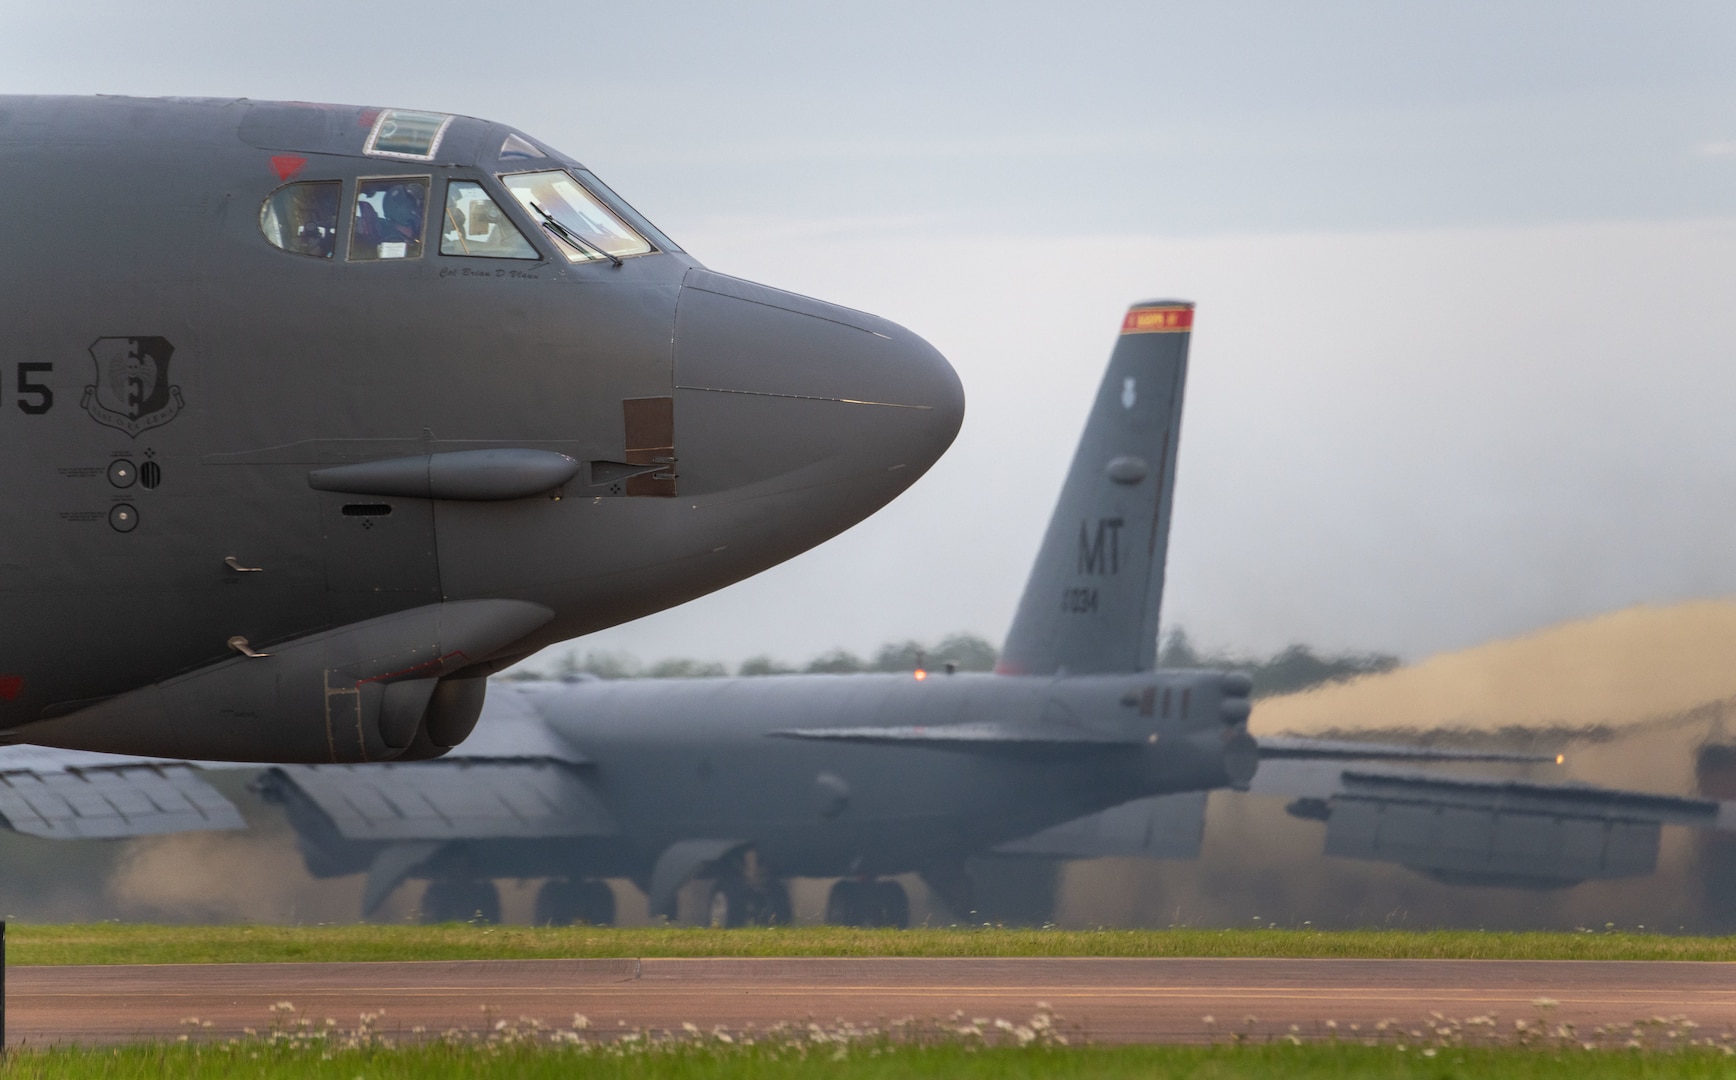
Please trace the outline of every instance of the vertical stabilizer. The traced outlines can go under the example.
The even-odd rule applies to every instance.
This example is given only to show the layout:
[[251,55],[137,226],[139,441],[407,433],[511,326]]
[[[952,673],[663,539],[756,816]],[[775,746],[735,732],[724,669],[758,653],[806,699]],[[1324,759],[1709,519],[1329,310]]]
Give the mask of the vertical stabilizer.
[[1151,301],[1134,305],[1128,312],[1005,645],[998,670],[1008,674],[1105,673],[1143,671],[1154,666],[1184,386],[1193,315],[1191,302]]

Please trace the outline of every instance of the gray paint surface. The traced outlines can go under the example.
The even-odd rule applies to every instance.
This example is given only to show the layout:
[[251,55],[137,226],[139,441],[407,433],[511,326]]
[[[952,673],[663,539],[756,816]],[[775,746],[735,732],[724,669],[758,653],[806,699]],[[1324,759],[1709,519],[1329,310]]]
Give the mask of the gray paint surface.
[[[502,687],[489,704],[495,720],[447,761],[397,768],[462,783],[461,759],[502,763],[540,745],[542,761],[512,765],[498,780],[574,762],[570,776],[611,809],[619,830],[606,836],[581,813],[562,832],[567,844],[503,845],[520,827],[453,832],[442,822],[396,822],[407,842],[446,841],[401,858],[368,843],[376,834],[344,818],[342,792],[298,783],[296,770],[280,771],[276,787],[309,845],[310,863],[338,873],[370,867],[370,897],[390,889],[380,867],[399,875],[629,876],[649,891],[653,911],[672,914],[675,890],[690,876],[736,874],[747,851],[773,875],[866,877],[917,871],[944,890],[969,855],[1193,857],[1199,850],[1206,789],[1248,782],[1246,681],[1213,672],[1152,671],[1188,333],[1123,334],[1107,369],[997,674],[822,676],[608,682],[591,679]],[[1523,785],[1342,764],[1345,758],[1512,761],[1515,754],[1278,738],[1262,748],[1253,790],[1298,795],[1293,812],[1327,821],[1326,853],[1401,862],[1446,880],[1539,887],[1651,871],[1663,820],[1714,824],[1715,805],[1565,785]],[[348,784],[378,784],[379,767],[358,767]]]
[[[15,485],[0,511],[0,727],[14,741],[126,753],[241,760],[362,761],[436,756],[470,730],[481,693],[460,687],[549,644],[673,605],[744,578],[850,527],[912,484],[953,440],[963,412],[958,378],[927,342],[887,321],[706,271],[567,157],[510,128],[472,117],[437,115],[439,141],[419,147],[390,139],[414,118],[376,108],[216,99],[0,97],[0,184],[23,206],[1,258],[0,321],[8,330],[0,445]],[[652,250],[635,258],[575,260],[503,187],[501,175],[563,169],[591,185],[590,197],[645,234]],[[529,259],[445,253],[447,185],[475,184],[535,250]],[[335,200],[334,231],[308,254],[276,248],[263,231],[268,200],[283,189]],[[416,222],[410,239],[373,245],[368,218],[394,214]],[[359,197],[382,176],[421,211]]]
[[[283,766],[260,781],[295,823],[310,870],[321,876],[366,872],[369,909],[406,878],[627,876],[646,888],[657,911],[670,912],[676,890],[692,876],[739,874],[748,857],[773,876],[872,876],[918,870],[944,887],[966,857],[985,853],[1047,859],[1110,856],[1184,859],[1198,853],[1207,789],[1247,781],[1254,748],[1245,741],[1246,680],[1213,672],[1149,671],[1180,402],[1186,335],[1125,335],[1110,364],[1021,608],[1025,663],[1047,674],[812,676],[648,682],[501,683],[490,696],[482,726],[445,760],[415,763]],[[1262,745],[1251,791],[1291,795],[1296,815],[1325,821],[1327,854],[1399,862],[1448,881],[1542,887],[1651,870],[1661,822],[1717,826],[1724,806],[1571,785],[1523,784],[1360,765],[1347,770],[1342,758],[1512,761],[1512,754],[1277,738]],[[18,748],[39,770],[53,771],[45,752]],[[1142,531],[1147,542],[1117,549],[1118,535]],[[1154,380],[1170,393],[1141,396]],[[1106,669],[1067,675],[1062,666]],[[1114,514],[1121,526],[1096,528]]]
[[[603,836],[585,813],[572,817],[562,845],[496,844],[523,833],[519,823],[496,829],[476,820],[467,832],[418,809],[391,821],[403,842],[455,841],[417,865],[393,859],[397,873],[629,876],[648,888],[654,911],[670,911],[675,888],[695,873],[729,874],[745,853],[775,876],[869,876],[920,871],[942,881],[968,857],[1138,798],[1243,783],[1255,760],[1245,729],[1247,682],[1237,675],[1151,670],[1192,307],[1180,302],[1147,302],[1131,308],[1107,370],[1010,640],[1009,655],[1031,674],[922,672],[889,675],[503,684],[493,692],[481,733],[443,762],[344,771],[277,769],[267,783],[302,829],[311,862],[332,869],[381,865],[378,828],[353,814],[353,803],[414,772],[430,787],[469,783],[465,762],[501,764],[497,784],[561,769],[608,808],[619,829]],[[1075,829],[1125,849],[1127,827]],[[540,761],[521,760],[541,740]]]

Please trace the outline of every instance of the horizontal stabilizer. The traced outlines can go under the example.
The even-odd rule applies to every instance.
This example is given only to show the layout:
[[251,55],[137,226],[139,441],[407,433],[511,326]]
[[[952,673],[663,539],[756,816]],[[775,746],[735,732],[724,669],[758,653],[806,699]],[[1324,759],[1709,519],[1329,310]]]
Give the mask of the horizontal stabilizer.
[[15,769],[15,762],[7,761],[0,773],[0,819],[17,832],[52,839],[109,839],[189,831],[242,829],[246,826],[235,806],[201,779],[190,765],[184,763],[78,766],[40,771]]
[[1655,870],[1661,827],[1666,824],[1726,828],[1729,806],[1705,800],[1604,788],[1586,784],[1455,777],[1399,769],[1345,769],[1315,760],[1281,762],[1261,769],[1253,785],[1254,793],[1295,797],[1287,808],[1290,815],[1327,824],[1325,854],[1399,864],[1447,883],[1557,889],[1584,881],[1645,875]]
[[1613,789],[1578,783],[1546,784],[1526,781],[1449,777],[1404,772],[1347,770],[1342,778],[1344,797],[1366,799],[1378,798],[1424,800],[1439,806],[1496,806],[1505,811],[1521,810],[1693,825],[1712,826],[1718,820],[1720,803],[1708,800]]
[[933,726],[875,726],[776,730],[766,734],[773,737],[958,750],[993,751],[1033,751],[1049,753],[1060,751],[1097,751],[1125,749],[1144,745],[1144,738],[1119,737],[1058,728],[1013,728],[991,723],[969,723]]
[[1261,760],[1280,759],[1385,760],[1407,760],[1437,762],[1464,761],[1522,763],[1561,763],[1558,755],[1537,755],[1500,751],[1401,745],[1341,740],[1331,740],[1285,737],[1260,737],[1258,743]]
[[298,765],[273,768],[260,783],[271,798],[309,802],[326,816],[341,837],[351,840],[384,841],[610,836],[620,832],[616,820],[573,767],[557,761],[531,760],[478,763],[441,759],[411,764]]

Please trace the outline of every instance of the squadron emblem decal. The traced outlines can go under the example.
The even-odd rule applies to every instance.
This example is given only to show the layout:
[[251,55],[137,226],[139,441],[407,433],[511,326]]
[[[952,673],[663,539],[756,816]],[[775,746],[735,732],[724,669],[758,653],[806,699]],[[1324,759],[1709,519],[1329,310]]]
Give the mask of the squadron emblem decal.
[[118,429],[133,437],[145,430],[169,423],[184,406],[180,387],[168,383],[168,369],[174,347],[165,337],[100,337],[89,348],[95,367],[95,383],[85,387],[81,405],[98,423]]

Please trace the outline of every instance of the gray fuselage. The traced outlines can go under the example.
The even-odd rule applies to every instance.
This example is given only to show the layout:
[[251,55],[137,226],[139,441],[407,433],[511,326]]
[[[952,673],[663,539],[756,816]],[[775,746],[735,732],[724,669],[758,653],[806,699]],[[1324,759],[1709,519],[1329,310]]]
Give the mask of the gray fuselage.
[[[677,841],[705,838],[746,842],[779,875],[894,874],[987,850],[995,845],[1141,796],[1216,788],[1245,779],[1252,766],[1245,735],[1246,697],[1239,677],[1210,672],[1160,672],[1051,679],[983,674],[863,675],[497,685],[493,723],[537,724],[531,714],[505,720],[506,710],[520,704],[589,764],[581,767],[592,789],[621,825],[621,836],[589,846],[623,862],[561,867],[552,844],[511,854],[541,864],[498,871],[506,874],[622,874],[643,880],[660,853]],[[994,747],[924,738],[969,732],[977,725],[994,725]],[[823,737],[826,730],[886,728],[898,741]]]
[[[539,143],[532,162],[504,154],[519,136],[500,124],[454,116],[428,161],[386,159],[363,152],[379,110],[228,101],[0,97],[0,184],[11,211],[0,259],[0,452],[10,484],[0,515],[0,729],[73,712],[86,703],[237,658],[228,643],[238,637],[258,649],[366,619],[455,600],[516,601],[553,612],[535,630],[463,659],[465,678],[483,674],[543,646],[676,604],[755,573],[850,527],[914,482],[950,443],[963,411],[953,371],[922,339],[885,320],[707,272],[619,201],[611,204],[656,241],[636,258],[576,260],[503,189],[501,176],[536,168],[590,174]],[[382,176],[426,180],[432,223],[451,183],[476,184],[535,250],[533,258],[508,259],[444,253],[438,225],[426,232],[418,258],[358,258],[358,183]],[[483,449],[552,451],[579,463],[571,480],[533,496],[500,499],[383,497],[314,489],[308,475],[319,468]],[[343,216],[325,258],[280,249],[261,236],[264,202],[287,183],[336,182]],[[650,435],[633,431],[635,403],[654,402]],[[189,735],[160,752],[200,755],[200,735]],[[152,743],[96,746],[152,752]],[[247,756],[224,743],[209,756]]]

